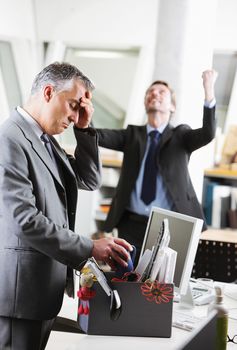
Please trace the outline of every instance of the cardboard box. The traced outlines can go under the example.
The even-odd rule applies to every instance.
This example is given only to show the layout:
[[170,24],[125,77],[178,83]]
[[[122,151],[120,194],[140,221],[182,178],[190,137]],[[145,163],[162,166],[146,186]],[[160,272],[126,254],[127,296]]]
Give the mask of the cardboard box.
[[79,303],[89,303],[89,315],[78,315],[78,323],[80,328],[86,333],[92,335],[103,335],[157,337],[171,337],[173,300],[173,284],[168,284],[133,282],[112,282],[112,287],[118,291],[121,301],[122,307],[120,317],[116,320],[111,320],[110,315],[110,298],[103,290],[99,284],[95,281],[93,288],[96,292],[96,296],[88,302],[79,300]]

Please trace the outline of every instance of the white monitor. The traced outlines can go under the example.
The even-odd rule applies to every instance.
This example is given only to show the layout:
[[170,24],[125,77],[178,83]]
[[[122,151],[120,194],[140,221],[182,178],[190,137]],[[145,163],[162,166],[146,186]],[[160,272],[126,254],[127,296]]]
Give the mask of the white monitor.
[[203,224],[203,220],[197,218],[171,211],[156,207],[152,207],[149,218],[143,243],[140,257],[142,256],[146,249],[151,249],[155,242],[161,226],[163,219],[167,218],[169,223],[170,239],[169,247],[178,252],[177,255],[176,266],[174,276],[174,281],[175,291],[181,295],[186,295],[187,289],[191,275],[197,249]]

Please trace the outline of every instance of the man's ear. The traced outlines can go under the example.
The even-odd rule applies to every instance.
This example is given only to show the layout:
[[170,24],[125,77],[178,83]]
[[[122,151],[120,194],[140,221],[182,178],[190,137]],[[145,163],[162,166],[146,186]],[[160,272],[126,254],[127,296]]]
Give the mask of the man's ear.
[[170,112],[173,113],[174,113],[176,109],[174,105],[172,104],[171,103]]
[[44,91],[44,97],[47,103],[48,102],[51,100],[53,93],[54,89],[53,86],[49,85],[46,85],[44,88],[43,93]]

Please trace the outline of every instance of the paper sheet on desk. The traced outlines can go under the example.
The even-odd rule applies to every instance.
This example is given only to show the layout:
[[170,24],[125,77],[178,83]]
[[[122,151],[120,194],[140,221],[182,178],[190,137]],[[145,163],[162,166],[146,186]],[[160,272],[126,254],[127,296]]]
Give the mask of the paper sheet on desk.
[[237,304],[237,284],[235,283],[224,283],[222,284],[218,282],[215,282],[215,284],[219,284],[218,283],[222,285],[223,289],[224,296],[225,296],[234,300],[235,302],[236,300],[236,306]]
[[140,275],[142,275],[147,267],[149,263],[152,253],[153,252],[149,249],[147,249],[144,253],[139,262],[135,270],[135,272],[139,274]]
[[229,312],[229,318],[235,321],[237,321],[237,284],[235,283],[223,283],[222,285],[223,289],[225,306],[226,306]]
[[174,311],[173,314],[173,324],[172,322],[173,327],[175,327],[183,329],[187,331],[191,331],[197,327],[204,318],[194,316],[191,314],[183,313],[178,311]]

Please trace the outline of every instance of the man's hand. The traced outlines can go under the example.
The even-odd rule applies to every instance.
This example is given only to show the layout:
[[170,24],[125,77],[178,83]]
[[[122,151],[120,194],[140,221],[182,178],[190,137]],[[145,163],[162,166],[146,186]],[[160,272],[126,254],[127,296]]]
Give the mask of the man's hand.
[[215,82],[217,78],[218,74],[215,70],[207,70],[202,73],[203,84],[205,96],[205,101],[210,102],[215,98],[214,88]]
[[93,105],[91,100],[92,98],[92,94],[90,91],[86,91],[85,96],[81,97],[80,102],[79,114],[78,123],[75,123],[75,127],[80,128],[87,128],[90,124],[94,110]]
[[127,262],[130,256],[129,255],[128,251],[132,251],[133,249],[131,245],[126,241],[123,239],[111,237],[106,237],[108,238],[103,238],[96,240],[93,241],[94,245],[92,252],[92,256],[97,260],[98,260],[102,261],[106,263],[112,268],[114,268],[114,261],[118,262],[118,263],[124,267],[128,266],[127,265]]

